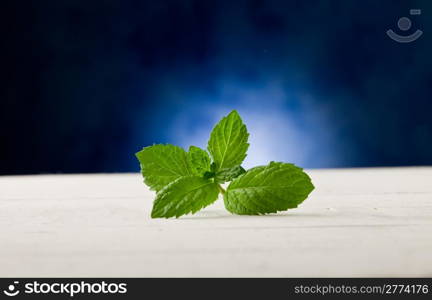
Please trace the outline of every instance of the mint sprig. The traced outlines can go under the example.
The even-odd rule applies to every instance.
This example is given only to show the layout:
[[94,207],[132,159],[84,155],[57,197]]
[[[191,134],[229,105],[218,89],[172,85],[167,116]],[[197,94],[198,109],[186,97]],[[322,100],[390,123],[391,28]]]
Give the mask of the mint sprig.
[[[310,178],[302,169],[292,164],[280,162],[271,162],[266,166],[259,166],[246,171],[241,165],[245,157],[249,146],[248,141],[249,134],[238,113],[234,110],[224,118],[216,125],[211,133],[207,148],[208,152],[198,147],[191,146],[188,152],[178,146],[158,144],[144,148],[135,154],[139,161],[144,181],[151,189],[157,191],[151,215],[152,218],[162,218],[179,217],[183,215],[196,212],[216,201],[219,194],[223,194],[225,208],[232,213],[242,215],[259,215],[278,212],[296,207],[305,200],[314,188]],[[226,190],[220,184],[230,182]]]

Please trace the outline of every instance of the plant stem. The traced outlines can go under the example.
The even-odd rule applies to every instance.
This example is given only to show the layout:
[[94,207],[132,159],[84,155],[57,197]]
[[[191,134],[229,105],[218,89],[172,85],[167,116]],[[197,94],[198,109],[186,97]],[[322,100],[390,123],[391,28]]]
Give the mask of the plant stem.
[[222,194],[225,194],[226,190],[220,185],[218,185],[219,189]]

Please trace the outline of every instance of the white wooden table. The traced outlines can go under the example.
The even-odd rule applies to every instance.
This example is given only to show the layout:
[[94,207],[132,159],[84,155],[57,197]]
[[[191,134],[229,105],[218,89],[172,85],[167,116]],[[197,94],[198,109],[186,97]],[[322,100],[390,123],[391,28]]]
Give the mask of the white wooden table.
[[432,276],[432,168],[385,168],[369,169],[313,170],[309,171],[317,190],[297,209],[276,215],[262,216],[234,216],[225,211],[221,200],[197,214],[175,219],[149,219],[153,195],[143,183],[140,174],[11,176],[0,177],[0,277],[53,277],[57,276],[122,277],[165,277],[286,276],[291,277]]

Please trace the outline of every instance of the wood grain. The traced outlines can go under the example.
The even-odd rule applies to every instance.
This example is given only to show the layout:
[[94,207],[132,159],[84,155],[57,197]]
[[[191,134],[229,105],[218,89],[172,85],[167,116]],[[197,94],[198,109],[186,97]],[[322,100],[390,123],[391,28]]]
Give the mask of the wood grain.
[[225,211],[221,200],[196,215],[175,219],[149,219],[154,194],[143,185],[140,174],[52,175],[0,177],[0,277],[151,277],[156,276],[169,277],[286,276],[291,277],[432,276],[432,168],[393,168],[318,170],[309,171],[317,190],[297,209],[276,215],[262,216],[234,216]]

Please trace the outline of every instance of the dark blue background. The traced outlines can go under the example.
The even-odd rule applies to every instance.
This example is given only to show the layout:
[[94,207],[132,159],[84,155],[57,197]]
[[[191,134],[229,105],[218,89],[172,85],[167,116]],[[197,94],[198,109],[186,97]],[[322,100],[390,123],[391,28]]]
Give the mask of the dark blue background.
[[[188,0],[170,1],[103,1],[63,0],[59,1],[21,1],[1,2],[2,22],[0,122],[0,174],[17,174],[63,172],[103,172],[136,171],[140,169],[133,154],[142,147],[156,143],[205,146],[208,133],[217,120],[232,109],[237,109],[246,121],[251,135],[251,147],[246,166],[279,160],[296,163],[306,168],[424,165],[432,165],[432,74],[431,67],[432,1],[299,1],[223,1]],[[395,23],[402,16],[410,17],[414,26],[408,33],[420,28],[425,33],[418,41],[408,44],[398,44],[384,34],[390,27],[400,34]],[[422,16],[409,16],[409,8],[422,8]]]

